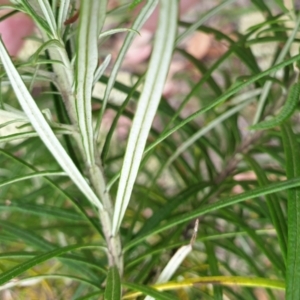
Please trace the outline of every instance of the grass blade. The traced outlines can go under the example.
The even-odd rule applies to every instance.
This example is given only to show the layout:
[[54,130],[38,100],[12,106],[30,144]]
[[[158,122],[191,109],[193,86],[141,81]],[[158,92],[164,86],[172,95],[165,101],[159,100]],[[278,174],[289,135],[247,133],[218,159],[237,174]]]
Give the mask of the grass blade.
[[117,267],[111,267],[108,272],[107,278],[107,282],[105,291],[104,296],[104,300],[110,300],[121,299],[121,285],[120,276]]

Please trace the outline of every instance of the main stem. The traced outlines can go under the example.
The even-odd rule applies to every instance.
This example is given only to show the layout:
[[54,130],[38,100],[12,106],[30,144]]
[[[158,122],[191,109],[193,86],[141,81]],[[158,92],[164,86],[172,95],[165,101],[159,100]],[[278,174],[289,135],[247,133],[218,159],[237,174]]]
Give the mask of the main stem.
[[[113,204],[107,189],[104,173],[99,158],[95,157],[96,164],[89,166],[85,166],[88,172],[88,176],[95,192],[102,202],[104,209],[99,212],[99,217],[103,230],[108,249],[108,261],[110,267],[115,266],[117,267],[121,276],[123,272],[123,258],[121,240],[119,234],[113,236],[112,231]],[[49,54],[52,59],[58,59],[64,62],[64,66],[57,64],[53,69],[56,75],[56,81],[55,83],[62,96],[66,108],[72,124],[77,127],[78,125],[75,109],[75,102],[76,96],[73,91],[72,86],[74,79],[73,69],[67,55],[66,50],[53,48],[49,50]],[[85,151],[80,143],[81,139],[75,138],[75,140],[83,158],[85,158]]]

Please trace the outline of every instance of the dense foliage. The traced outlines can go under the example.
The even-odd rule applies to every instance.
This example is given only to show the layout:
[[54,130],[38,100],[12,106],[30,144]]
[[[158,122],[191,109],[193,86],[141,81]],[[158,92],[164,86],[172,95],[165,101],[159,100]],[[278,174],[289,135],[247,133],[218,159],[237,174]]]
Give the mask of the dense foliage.
[[[30,15],[38,29],[30,39],[39,45],[27,61],[11,59],[2,41],[0,45],[1,75],[0,197],[1,259],[1,299],[185,299],[300,299],[300,226],[300,147],[298,110],[300,90],[298,60],[300,15],[293,1],[246,1],[242,6],[232,0],[216,1],[216,6],[207,10],[198,5],[199,12],[195,21],[182,21],[179,15],[179,3],[173,0],[117,1],[118,6],[109,10],[106,0],[81,1],[79,12],[75,1],[19,0],[6,7]],[[140,69],[128,68],[131,79],[127,83],[116,77],[122,74],[122,65],[133,41],[157,5],[159,9],[158,24],[154,32],[153,47],[149,58]],[[213,57],[200,60],[182,46],[185,39],[197,32],[209,35],[222,50]],[[230,19],[242,17],[245,12],[260,13],[263,19],[245,31],[223,29],[226,23],[239,27]],[[173,92],[164,90],[164,82],[177,60],[186,62],[167,82],[180,88]],[[123,40],[116,56],[109,52],[115,36]],[[262,44],[272,48],[265,57],[260,56]],[[92,93],[96,86],[105,86],[102,94]]]

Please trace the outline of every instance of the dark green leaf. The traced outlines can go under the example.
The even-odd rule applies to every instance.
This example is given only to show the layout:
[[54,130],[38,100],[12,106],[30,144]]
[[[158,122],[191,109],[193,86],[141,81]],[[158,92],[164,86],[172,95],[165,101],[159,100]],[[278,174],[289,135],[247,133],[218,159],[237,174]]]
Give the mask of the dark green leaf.
[[104,300],[117,300],[121,299],[121,285],[120,276],[118,270],[116,266],[112,267],[110,267],[108,272],[107,279],[106,287],[104,295]]
[[[300,245],[300,188],[296,187],[288,190],[288,240],[287,263],[286,288],[286,300],[293,300],[300,299],[300,257],[299,253]],[[300,149],[299,145],[296,141],[296,137],[288,123],[286,123],[281,126],[282,132],[282,136],[286,159],[286,167],[287,177],[291,179],[300,175],[300,166],[299,153]]]

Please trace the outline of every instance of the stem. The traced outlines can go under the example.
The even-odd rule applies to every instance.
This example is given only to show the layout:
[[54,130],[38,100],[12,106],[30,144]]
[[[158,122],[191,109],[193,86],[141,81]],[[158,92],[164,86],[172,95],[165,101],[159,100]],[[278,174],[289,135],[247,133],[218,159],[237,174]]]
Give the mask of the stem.
[[[86,165],[89,179],[97,196],[100,198],[103,203],[104,209],[99,212],[99,216],[108,249],[108,261],[110,267],[117,266],[121,277],[123,270],[123,258],[121,241],[119,233],[114,236],[113,237],[112,230],[113,204],[107,189],[103,170],[101,167],[101,163],[95,153],[95,159],[96,163],[90,166]],[[63,49],[58,49],[54,48],[49,50],[49,54],[51,59],[63,61],[64,65],[54,64],[53,69],[56,76],[57,87],[60,92],[69,117],[72,124],[76,126],[78,124],[75,106],[75,96],[72,86],[74,80],[74,76],[72,67],[66,51]],[[75,141],[84,160],[87,161],[85,153],[80,138],[74,138]]]
[[101,162],[98,160],[97,164],[94,165],[89,168],[89,178],[95,192],[101,199],[105,210],[99,212],[100,220],[103,228],[103,232],[107,243],[108,249],[108,254],[109,266],[117,266],[120,276],[123,274],[123,258],[121,241],[119,233],[114,236],[112,232],[113,204],[107,189],[106,182],[104,176],[104,172],[101,166]]

